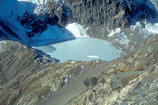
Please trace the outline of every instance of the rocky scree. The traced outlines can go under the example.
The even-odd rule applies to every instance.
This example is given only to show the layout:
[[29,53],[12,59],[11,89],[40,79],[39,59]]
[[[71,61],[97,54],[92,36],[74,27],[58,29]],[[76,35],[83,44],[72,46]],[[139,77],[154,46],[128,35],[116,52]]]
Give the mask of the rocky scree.
[[87,68],[85,67],[91,64],[89,63],[79,62],[71,63],[71,61],[69,61],[61,63],[57,63],[55,59],[49,58],[47,55],[43,56],[36,54],[36,50],[27,47],[17,42],[11,41],[1,41],[0,44],[0,105],[37,105],[38,102],[42,100],[47,99],[49,95],[56,91],[64,85],[66,84],[65,77],[67,81],[68,80],[69,80],[75,76],[77,76],[84,72],[83,67],[82,69],[83,64],[85,68]]
[[93,82],[90,86],[86,81],[87,90],[83,91],[81,94],[76,97],[75,97],[68,102],[67,105],[79,105],[83,104],[96,105],[104,105],[102,104],[111,105],[118,105],[131,104],[138,105],[143,104],[150,105],[154,105],[158,102],[156,89],[158,88],[157,84],[158,82],[158,78],[156,75],[158,74],[157,57],[158,50],[157,48],[158,42],[157,44],[158,37],[154,35],[154,37],[149,38],[147,42],[136,50],[124,56],[116,62],[114,63],[104,70],[104,72],[96,77],[94,77],[88,80],[93,80],[93,78],[98,78],[97,80],[97,84],[93,85]]

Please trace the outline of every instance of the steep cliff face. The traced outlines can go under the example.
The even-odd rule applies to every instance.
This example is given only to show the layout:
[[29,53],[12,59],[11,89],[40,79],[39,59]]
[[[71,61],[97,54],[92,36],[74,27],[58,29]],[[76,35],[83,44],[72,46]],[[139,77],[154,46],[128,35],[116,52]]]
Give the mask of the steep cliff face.
[[157,26],[158,21],[157,20],[157,1],[155,0],[103,0],[96,0],[98,1],[92,0],[81,0],[77,1],[69,0],[65,0],[65,1],[68,6],[72,11],[73,14],[76,21],[83,25],[87,32],[91,37],[99,38],[111,41],[115,46],[125,51],[128,51],[137,48],[138,45],[139,47],[139,44],[143,43],[147,37],[158,33],[157,31],[154,31]]
[[[89,34],[94,37],[102,37],[106,37],[108,30],[111,30],[120,27],[124,28],[128,27],[132,24],[137,21],[141,21],[145,19],[153,18],[156,16],[156,12],[150,2],[145,0],[118,0],[111,0],[113,1],[107,0],[96,0],[98,1],[92,0],[83,0],[77,1],[69,0],[65,0],[68,5],[72,10],[79,23],[89,28]],[[96,35],[99,34],[98,36]]]

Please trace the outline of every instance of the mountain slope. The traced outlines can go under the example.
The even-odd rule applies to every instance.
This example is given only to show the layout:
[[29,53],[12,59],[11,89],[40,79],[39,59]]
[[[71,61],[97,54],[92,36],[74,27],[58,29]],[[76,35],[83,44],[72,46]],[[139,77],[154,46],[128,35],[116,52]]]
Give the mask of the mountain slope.
[[[80,88],[75,87],[75,93],[78,93],[77,96],[72,93],[73,90],[68,92],[64,91],[62,92],[66,95],[60,95],[62,100],[64,96],[66,97],[70,97],[72,98],[68,100],[70,101],[66,103],[63,103],[67,101],[59,102],[61,101],[59,98],[58,100],[51,103],[45,104],[48,105],[54,104],[55,105],[60,105],[64,104],[69,105],[80,105],[87,104],[92,105],[96,104],[103,105],[103,104],[108,105],[118,105],[131,104],[140,105],[138,104],[156,105],[158,101],[156,97],[157,97],[157,92],[154,90],[158,88],[157,83],[158,82],[157,73],[158,66],[157,65],[157,54],[158,50],[156,45],[158,44],[157,42],[158,36],[150,38],[143,46],[142,46],[138,49],[128,54],[123,57],[111,62],[112,63],[105,63],[93,69],[93,74],[95,71],[95,74],[90,76],[91,73],[89,71],[89,76],[81,77],[83,78],[80,84],[80,87],[82,87],[82,90],[77,90]],[[98,76],[98,70],[100,74]],[[85,88],[83,85],[84,82]],[[44,101],[47,102],[51,102],[49,101]],[[74,98],[70,96],[72,95]]]
[[[0,47],[0,58],[1,60],[0,65],[1,69],[0,74],[0,95],[0,103],[3,105],[10,105],[8,104],[17,105],[35,105],[40,101],[38,100],[43,100],[43,102],[40,102],[39,105],[47,105],[51,104],[56,105],[56,103],[63,105],[67,103],[69,105],[80,104],[94,104],[96,103],[101,104],[106,102],[112,105],[115,103],[133,103],[137,104],[142,103],[153,104],[153,102],[157,102],[156,95],[157,95],[153,89],[157,89],[157,57],[158,48],[157,47],[158,37],[156,36],[149,39],[146,43],[136,50],[120,58],[110,62],[100,62],[96,61],[88,62],[73,62],[69,61],[61,63],[53,63],[57,61],[50,58],[46,56],[41,58],[41,56],[37,55],[33,50],[26,47],[16,42],[8,41],[10,42],[1,42]],[[144,100],[139,101],[141,97],[146,97],[142,99]],[[147,93],[150,92],[150,94]]]
[[[156,33],[157,26],[157,20],[151,19],[157,15],[156,9],[156,1],[144,0],[121,0],[118,2],[114,0],[110,1],[111,0],[83,0],[79,2],[70,0],[65,0],[65,2],[61,2],[60,0],[52,2],[45,0],[22,0],[18,1],[14,0],[0,0],[0,35],[2,40],[7,39],[19,41],[20,42],[8,41],[0,41],[0,105],[66,105],[78,105],[87,104],[92,105],[97,104],[101,105],[106,104],[114,105],[119,104],[123,105],[126,104],[149,104],[153,105],[158,102],[157,95],[157,84],[158,80],[157,75],[158,63],[157,65],[158,57],[158,37],[156,36],[152,37],[144,43],[147,37]],[[28,47],[39,46],[52,43],[60,42],[64,40],[69,40],[75,38],[69,31],[64,28],[67,24],[77,20],[84,26],[89,28],[88,32],[91,36],[109,40],[118,47],[124,49],[125,51],[134,50],[119,58],[110,62],[98,61],[84,62],[66,61],[62,63],[58,63],[58,60],[51,58],[43,52],[38,50],[35,50]],[[79,27],[77,31],[83,31],[85,32],[76,32],[86,34],[85,29],[77,23],[75,24],[68,25],[71,29]],[[76,19],[75,19],[72,13],[68,14],[72,8],[73,13],[74,12]],[[49,6],[46,10],[42,9]],[[138,47],[141,42],[142,46]],[[52,9],[55,13],[51,13]],[[71,9],[67,7],[70,6]]]
[[[89,36],[104,39],[110,41],[118,48],[122,50],[127,51],[137,48],[138,45],[144,42],[145,39],[150,36],[158,33],[158,32],[154,30],[158,27],[157,22],[158,24],[157,17],[157,1],[153,0],[123,0],[119,1],[99,0],[100,1],[88,0],[76,1],[68,0],[62,1],[64,0],[21,0],[15,1],[4,0],[0,2],[1,10],[0,19],[12,25],[7,25],[3,26],[4,23],[1,23],[0,31],[2,38],[14,40],[18,40],[22,43],[29,46],[37,46],[69,40],[73,39],[77,37],[84,37]],[[1,11],[5,10],[5,14]],[[16,31],[13,27],[12,26],[16,27]],[[8,6],[2,6],[6,4]],[[19,40],[20,36],[21,40]],[[9,7],[9,9],[6,8]]]
[[[1,7],[0,8],[0,13],[1,11],[0,18],[1,22],[0,25],[1,39],[6,39],[19,41],[24,44],[28,46],[36,46],[43,45],[51,43],[55,43],[63,41],[68,40],[74,39],[76,37],[74,33],[73,34],[65,28],[68,23],[69,23],[68,18],[72,18],[72,16],[71,12],[67,6],[63,3],[59,1],[58,2],[56,1],[52,2],[48,1],[39,2],[30,0],[23,0],[15,1],[17,0],[12,1],[6,0],[4,0],[0,2]],[[43,9],[46,8],[46,10]]]
[[106,68],[101,68],[104,69],[100,71],[104,71],[99,76],[95,76],[95,78],[99,78],[95,85],[92,83],[96,82],[91,78],[84,81],[85,85],[87,86],[87,90],[82,91],[82,93],[68,102],[67,105],[78,105],[87,104],[92,105],[96,104],[103,105],[103,104],[108,105],[116,105],[133,104],[138,105],[142,104],[151,105],[156,105],[158,101],[156,97],[157,97],[157,92],[154,90],[158,88],[157,84],[158,82],[158,77],[156,76],[158,72],[157,69],[158,69],[157,62],[157,55],[158,51],[157,47],[158,41],[157,43],[158,38],[157,36],[151,38],[142,46],[138,49],[134,51],[130,54],[128,54],[118,61],[114,63],[110,66]]
[[69,61],[62,63],[58,63],[57,64],[58,60],[50,58],[46,55],[42,56],[37,54],[35,50],[28,48],[25,46],[17,42],[11,41],[1,41],[0,44],[0,105],[36,105],[38,101],[39,101],[45,97],[49,94],[50,94],[62,87],[67,82],[66,79],[70,79],[74,77],[79,75],[82,71],[81,70],[82,66],[86,65],[89,63],[78,62],[74,63],[70,61]]
[[74,16],[80,24],[84,26],[87,30],[87,33],[92,37],[99,38],[111,41],[115,46],[124,50],[124,51],[128,51],[133,49],[140,45],[147,37],[158,33],[158,32],[154,30],[157,28],[157,22],[158,24],[157,17],[157,1],[155,0],[121,0],[117,1],[103,0],[97,0],[99,1],[91,0],[79,0],[81,1],[66,0],[67,5],[70,7],[73,12]]
[[[142,21],[142,20],[156,17],[157,14],[156,13],[155,8],[152,3],[148,0],[123,0],[117,1],[101,0],[97,1],[91,0],[84,0],[80,1],[66,0],[67,3],[71,8],[74,14],[78,20],[81,24],[87,27],[92,28],[91,31],[93,32],[89,33],[94,36],[98,32],[101,30],[95,32],[93,27],[102,27],[106,30],[104,31],[111,30],[120,27],[128,27],[136,21]],[[101,33],[103,30],[102,28],[101,31],[102,29]]]

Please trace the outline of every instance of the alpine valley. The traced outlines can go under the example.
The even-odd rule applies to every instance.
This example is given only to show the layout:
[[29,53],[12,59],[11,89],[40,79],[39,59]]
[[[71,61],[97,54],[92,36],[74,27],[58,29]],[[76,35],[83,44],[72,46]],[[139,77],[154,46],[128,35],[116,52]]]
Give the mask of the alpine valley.
[[158,41],[158,0],[0,0],[0,105],[157,105],[158,101]]

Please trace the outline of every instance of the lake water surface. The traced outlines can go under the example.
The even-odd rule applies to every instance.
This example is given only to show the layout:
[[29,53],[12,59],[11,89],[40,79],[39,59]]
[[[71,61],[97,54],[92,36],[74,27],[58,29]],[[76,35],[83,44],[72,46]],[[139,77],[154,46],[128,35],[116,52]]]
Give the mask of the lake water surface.
[[112,44],[111,43],[107,41],[94,38],[81,38],[77,39],[76,39],[59,43],[55,44],[48,45],[44,46],[36,47],[34,48],[41,50],[52,57],[58,59],[62,62],[68,60],[85,61],[97,60],[98,59],[105,61],[110,61],[117,58],[121,56],[121,51],[112,46]]

